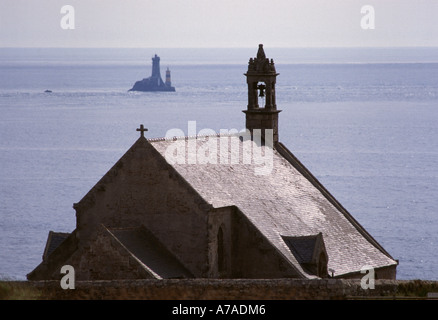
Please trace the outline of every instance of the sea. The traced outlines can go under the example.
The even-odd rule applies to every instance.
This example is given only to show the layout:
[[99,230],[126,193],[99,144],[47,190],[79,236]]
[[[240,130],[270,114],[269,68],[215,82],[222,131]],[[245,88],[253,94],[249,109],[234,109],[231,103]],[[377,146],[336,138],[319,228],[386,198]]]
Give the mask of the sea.
[[[70,232],[75,229],[76,219],[73,204],[79,201],[132,145],[140,135],[136,130],[142,123],[148,130],[145,135],[149,138],[164,137],[169,130],[180,129],[187,134],[189,122],[195,121],[197,130],[244,129],[247,98],[246,72],[249,58],[256,56],[258,44],[251,48],[0,48],[0,279],[21,280],[40,263],[49,231]],[[276,89],[280,139],[370,234],[398,261],[397,279],[438,280],[438,48],[271,48],[265,45],[266,57],[274,59],[278,73]],[[175,92],[128,92],[136,81],[151,76],[152,58],[156,53],[161,59],[161,73],[164,80],[166,68],[170,69]]]

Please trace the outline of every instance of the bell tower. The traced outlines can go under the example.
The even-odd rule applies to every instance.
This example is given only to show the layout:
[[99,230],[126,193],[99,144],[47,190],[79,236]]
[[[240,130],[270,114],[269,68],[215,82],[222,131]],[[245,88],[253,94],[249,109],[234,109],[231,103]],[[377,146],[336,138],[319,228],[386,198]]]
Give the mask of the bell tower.
[[278,142],[278,115],[281,110],[277,110],[275,90],[276,79],[277,75],[273,59],[269,60],[264,54],[263,44],[259,44],[257,55],[255,58],[250,58],[248,65],[248,71],[244,74],[247,78],[248,92],[248,103],[247,110],[242,111],[246,114],[246,128],[253,132],[253,129],[261,129],[262,137],[264,137],[266,129],[273,129],[273,143]]

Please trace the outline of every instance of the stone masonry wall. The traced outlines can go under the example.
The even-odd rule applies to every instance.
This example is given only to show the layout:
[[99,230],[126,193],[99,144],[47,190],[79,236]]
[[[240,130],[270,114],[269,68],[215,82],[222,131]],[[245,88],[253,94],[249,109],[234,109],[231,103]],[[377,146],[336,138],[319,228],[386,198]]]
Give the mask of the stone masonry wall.
[[41,294],[40,299],[122,299],[177,300],[274,300],[357,299],[426,299],[429,293],[438,293],[438,281],[426,281],[414,280],[410,281],[396,280],[376,280],[374,289],[362,289],[360,280],[330,279],[304,280],[295,279],[251,280],[219,280],[193,279],[191,280],[130,280],[108,281],[77,281],[75,290],[62,290],[58,281],[46,281],[26,282],[26,284],[40,290]]
[[197,277],[206,277],[208,273],[207,221],[206,217],[210,207],[179,175],[162,157],[146,139],[140,138],[126,153],[75,207],[77,214],[77,230],[80,248],[84,247],[95,240],[95,230],[102,223],[105,227],[126,228],[143,225],[149,230]]
[[[125,250],[119,250],[121,244],[115,239],[101,226],[96,232],[96,236],[95,240],[89,243],[86,249],[74,253],[64,264],[75,266],[76,280],[85,280],[134,279],[145,279],[154,278],[144,268],[140,266],[138,261],[130,254]],[[59,279],[64,275],[58,273]],[[57,279],[55,273],[52,279]]]

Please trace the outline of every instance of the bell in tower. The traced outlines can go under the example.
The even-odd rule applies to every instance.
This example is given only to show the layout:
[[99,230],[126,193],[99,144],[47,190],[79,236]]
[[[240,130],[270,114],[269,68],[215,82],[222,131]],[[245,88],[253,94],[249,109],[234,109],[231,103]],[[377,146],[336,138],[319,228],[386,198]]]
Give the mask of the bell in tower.
[[248,65],[248,71],[244,74],[247,78],[248,92],[248,101],[247,110],[242,111],[246,114],[246,128],[253,132],[254,129],[260,129],[263,138],[267,129],[272,129],[273,135],[273,143],[278,142],[278,113],[282,111],[277,109],[276,102],[275,89],[276,79],[277,75],[273,59],[269,60],[266,56],[262,44],[259,44],[257,55],[255,58],[250,58]]

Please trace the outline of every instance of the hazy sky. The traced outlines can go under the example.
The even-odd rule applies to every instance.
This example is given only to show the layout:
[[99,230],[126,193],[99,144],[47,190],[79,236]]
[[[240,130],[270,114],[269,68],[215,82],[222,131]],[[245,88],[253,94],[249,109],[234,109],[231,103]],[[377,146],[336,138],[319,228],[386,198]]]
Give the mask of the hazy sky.
[[[259,42],[271,47],[370,46],[438,46],[438,0],[264,0],[72,0],[0,0],[0,47],[255,47]],[[374,8],[375,18],[375,29],[363,29],[360,24],[366,13],[361,13],[361,8],[366,5],[370,5]],[[74,9],[74,29],[63,29],[60,22],[64,17],[64,28],[67,13],[61,13],[61,8],[65,5],[71,5]],[[72,20],[67,23],[72,27]]]

